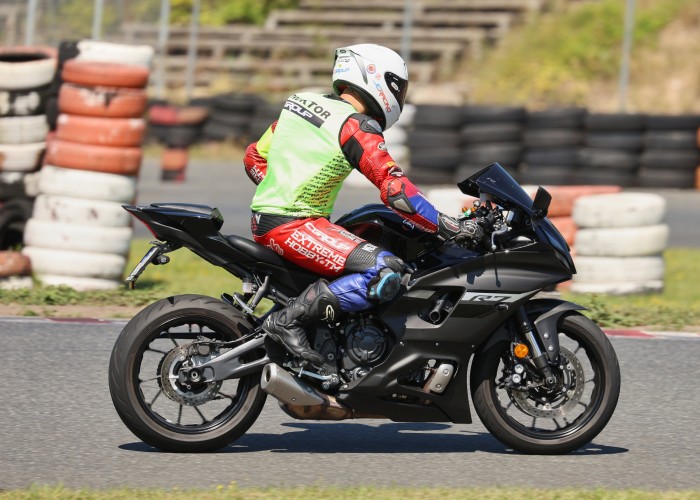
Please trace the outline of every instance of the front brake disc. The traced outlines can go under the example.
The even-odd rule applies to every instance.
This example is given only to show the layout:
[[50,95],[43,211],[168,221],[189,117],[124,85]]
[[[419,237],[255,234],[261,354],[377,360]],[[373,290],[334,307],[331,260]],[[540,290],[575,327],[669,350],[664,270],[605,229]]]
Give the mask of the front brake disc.
[[508,394],[514,405],[527,415],[539,418],[549,418],[564,417],[569,411],[579,403],[585,387],[584,370],[578,358],[570,351],[560,346],[560,365],[562,369],[559,375],[561,377],[558,391],[550,394],[535,391],[508,389]]

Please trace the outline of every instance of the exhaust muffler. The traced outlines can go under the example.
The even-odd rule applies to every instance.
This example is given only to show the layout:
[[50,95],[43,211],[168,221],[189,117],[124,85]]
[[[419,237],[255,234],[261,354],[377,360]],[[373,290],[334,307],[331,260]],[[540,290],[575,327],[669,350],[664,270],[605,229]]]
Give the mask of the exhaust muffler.
[[298,378],[294,377],[275,363],[269,363],[263,369],[261,381],[261,389],[281,402],[290,405],[313,406],[324,404],[324,397],[313,388]]
[[334,397],[321,393],[298,378],[294,376],[274,363],[269,363],[264,367],[261,379],[261,388],[268,394],[276,398],[279,402],[281,409],[291,417],[302,420],[342,420],[354,418],[387,418],[381,415],[357,414],[350,408],[338,402]]

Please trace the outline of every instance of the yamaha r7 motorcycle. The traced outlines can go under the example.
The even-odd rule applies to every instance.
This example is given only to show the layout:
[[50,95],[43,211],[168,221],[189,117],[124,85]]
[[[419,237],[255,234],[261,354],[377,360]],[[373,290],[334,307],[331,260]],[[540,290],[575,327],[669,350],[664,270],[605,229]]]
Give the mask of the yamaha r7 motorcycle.
[[109,367],[109,386],[116,410],[127,427],[143,441],[162,450],[178,452],[207,452],[227,446],[245,433],[259,416],[268,394],[276,398],[284,412],[297,419],[338,420],[354,418],[381,418],[404,422],[441,422],[470,423],[469,394],[484,426],[505,445],[523,453],[556,454],[570,452],[590,442],[606,426],[616,406],[620,388],[619,364],[610,342],[598,326],[578,311],[585,308],[562,300],[535,297],[546,287],[570,279],[575,270],[567,243],[545,216],[552,197],[541,187],[534,200],[496,163],[457,185],[464,194],[480,198],[472,212],[492,223],[483,246],[475,249],[438,241],[435,236],[421,231],[382,205],[367,205],[340,218],[337,223],[352,232],[395,253],[412,267],[396,299],[366,312],[349,314],[309,328],[308,339],[327,362],[320,369],[301,363],[262,332],[261,300],[268,299],[276,310],[319,277],[286,261],[272,250],[243,237],[220,235],[223,220],[217,209],[199,205],[169,203],[123,207],[148,226],[158,240],[126,280],[132,285],[149,264],[167,264],[169,252],[184,247],[242,280],[242,294],[223,294],[220,299],[197,295],[179,295],[157,301],[136,315],[125,327],[114,346]]

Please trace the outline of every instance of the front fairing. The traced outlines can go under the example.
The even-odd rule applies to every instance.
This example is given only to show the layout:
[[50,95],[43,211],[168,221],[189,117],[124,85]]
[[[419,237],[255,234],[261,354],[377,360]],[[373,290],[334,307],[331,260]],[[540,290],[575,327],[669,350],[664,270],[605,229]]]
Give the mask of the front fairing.
[[534,216],[533,205],[533,200],[524,190],[498,163],[494,163],[473,175],[467,179],[457,184],[462,193],[478,198],[483,193],[491,195],[499,200],[498,204],[508,209],[517,207],[523,210],[530,216]]

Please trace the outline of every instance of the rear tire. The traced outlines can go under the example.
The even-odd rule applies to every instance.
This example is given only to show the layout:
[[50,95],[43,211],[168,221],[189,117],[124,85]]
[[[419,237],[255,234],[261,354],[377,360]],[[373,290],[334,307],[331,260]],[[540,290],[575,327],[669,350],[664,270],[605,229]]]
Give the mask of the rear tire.
[[[499,387],[499,382],[505,375],[505,367],[502,359],[509,356],[509,343],[501,342],[476,356],[471,373],[471,384],[473,401],[476,411],[485,427],[501,442],[517,451],[528,454],[565,454],[586,445],[602,431],[613,414],[618,400],[620,388],[620,373],[617,358],[611,344],[600,328],[589,319],[576,312],[560,320],[558,329],[562,354],[568,345],[567,356],[571,357],[566,368],[558,378],[569,378],[568,391],[563,391],[547,405],[535,399],[536,390],[521,391]],[[585,408],[578,414],[581,405]]]
[[[256,420],[265,403],[266,395],[260,388],[260,374],[256,373],[238,379],[183,387],[175,378],[163,383],[162,370],[167,368],[170,376],[176,368],[178,355],[175,351],[184,345],[181,340],[193,340],[199,336],[219,340],[233,340],[247,334],[252,327],[237,309],[217,299],[196,295],[180,295],[158,301],[137,314],[125,327],[115,345],[110,359],[109,383],[112,399],[118,414],[127,427],[143,441],[161,450],[173,452],[211,452],[226,446],[242,436]],[[155,370],[144,367],[150,363],[148,357]],[[213,418],[206,420],[214,412],[218,412]]]

